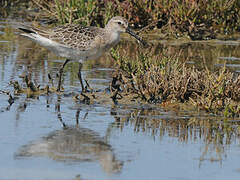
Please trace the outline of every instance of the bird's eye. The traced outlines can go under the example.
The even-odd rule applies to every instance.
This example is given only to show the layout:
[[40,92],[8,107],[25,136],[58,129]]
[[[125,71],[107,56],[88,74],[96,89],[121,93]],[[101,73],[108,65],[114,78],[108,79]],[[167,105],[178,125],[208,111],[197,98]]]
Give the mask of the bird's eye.
[[118,24],[121,25],[122,24],[119,20]]

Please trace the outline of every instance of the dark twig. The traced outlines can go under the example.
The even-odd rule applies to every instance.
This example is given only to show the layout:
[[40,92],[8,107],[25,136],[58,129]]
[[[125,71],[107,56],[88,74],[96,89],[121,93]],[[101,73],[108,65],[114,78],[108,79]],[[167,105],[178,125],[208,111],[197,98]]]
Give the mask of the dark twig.
[[37,90],[36,86],[34,84],[30,79],[28,75],[26,75],[24,79],[25,79],[26,84],[28,88],[31,88],[29,89],[33,92],[36,92]]
[[93,92],[93,90],[90,86],[87,80],[85,78],[86,88],[85,86],[85,90],[87,93],[87,88],[91,91],[89,92]]
[[54,86],[53,80],[50,74],[48,73],[49,84],[50,82],[52,86],[53,88]]
[[86,95],[83,93],[80,94],[85,98],[81,101],[86,104],[90,104],[90,98]]

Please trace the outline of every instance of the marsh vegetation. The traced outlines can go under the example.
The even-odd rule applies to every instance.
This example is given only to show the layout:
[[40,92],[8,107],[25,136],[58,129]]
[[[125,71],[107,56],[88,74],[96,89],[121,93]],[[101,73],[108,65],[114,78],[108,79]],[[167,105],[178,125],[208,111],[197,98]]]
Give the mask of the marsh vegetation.
[[[240,73],[239,12],[240,3],[236,0],[221,1],[201,0],[168,1],[120,0],[89,1],[81,0],[34,0],[1,1],[1,16],[10,18],[4,19],[0,26],[0,119],[2,124],[0,136],[2,140],[0,144],[2,164],[0,168],[0,179],[22,179],[39,177],[41,179],[107,179],[176,178],[193,179],[197,176],[201,179],[212,179],[239,178],[239,145],[240,125],[239,121],[240,107]],[[128,36],[123,36],[119,45],[96,61],[87,61],[83,68],[83,75],[88,92],[82,94],[77,74],[78,68],[75,62],[66,65],[63,77],[59,82],[59,71],[65,59],[57,57],[37,44],[23,38],[8,24],[11,19],[28,21],[45,26],[54,26],[65,23],[78,23],[103,27],[110,17],[120,15],[128,19],[131,27],[147,40],[150,47],[143,47]],[[191,41],[197,39],[215,39],[206,41]]]
[[[98,1],[90,0],[87,1],[83,0],[31,0],[21,0],[19,1],[2,1],[2,7],[6,8],[15,7],[20,3],[29,9],[28,18],[33,20],[44,21],[48,23],[80,23],[84,25],[93,25],[103,27],[111,17],[118,15],[125,17],[130,23],[132,27],[139,30],[139,32],[154,32],[161,35],[165,38],[175,38],[184,37],[195,40],[200,39],[211,39],[215,38],[220,34],[227,34],[228,36],[236,32],[240,32],[240,15],[239,11],[240,7],[240,2],[237,0],[223,0],[219,1],[209,0],[202,0],[198,1],[194,0],[169,0],[153,0],[149,1],[143,0],[96,0]],[[3,11],[6,15],[9,11]]]

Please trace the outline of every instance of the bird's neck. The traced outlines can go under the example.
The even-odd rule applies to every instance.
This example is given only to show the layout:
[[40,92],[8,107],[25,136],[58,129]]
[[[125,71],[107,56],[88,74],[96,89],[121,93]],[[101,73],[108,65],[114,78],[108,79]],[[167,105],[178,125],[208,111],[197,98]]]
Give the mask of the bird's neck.
[[110,36],[111,38],[111,39],[110,43],[114,45],[116,45],[120,40],[120,33],[118,32],[112,32]]

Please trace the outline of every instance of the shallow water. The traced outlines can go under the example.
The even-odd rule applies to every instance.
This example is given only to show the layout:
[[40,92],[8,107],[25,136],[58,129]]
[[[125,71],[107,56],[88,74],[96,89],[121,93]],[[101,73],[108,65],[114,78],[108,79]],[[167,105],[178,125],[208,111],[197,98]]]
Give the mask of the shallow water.
[[[239,123],[240,119],[226,119],[201,112],[191,111],[184,111],[180,109],[165,109],[151,105],[140,104],[132,105],[93,104],[89,105],[77,103],[72,98],[72,92],[76,93],[80,92],[80,86],[77,76],[77,63],[69,63],[66,68],[64,86],[67,96],[54,94],[28,98],[25,94],[16,96],[13,104],[9,105],[7,95],[0,93],[0,146],[1,152],[0,179],[8,180],[13,179],[81,179],[85,180],[100,179],[208,179],[240,179],[240,145],[239,138],[240,132]],[[1,22],[0,27],[0,90],[8,90],[12,93],[13,89],[8,83],[12,80],[23,81],[19,76],[32,71],[32,77],[34,81],[43,86],[48,83],[48,72],[54,77],[63,60],[51,54],[44,49],[28,40],[18,37],[16,32],[5,24]],[[161,42],[155,52],[160,53],[162,49],[167,49],[170,54],[182,51],[182,58],[197,65],[201,65],[204,61],[211,70],[226,63],[235,71],[240,72],[240,41],[223,41],[217,40],[206,42],[189,42],[183,43]],[[85,63],[83,75],[95,89],[105,89],[111,80],[111,76],[114,71],[113,62],[108,54],[99,60]],[[137,45],[127,40],[122,43],[122,47],[133,48]]]

